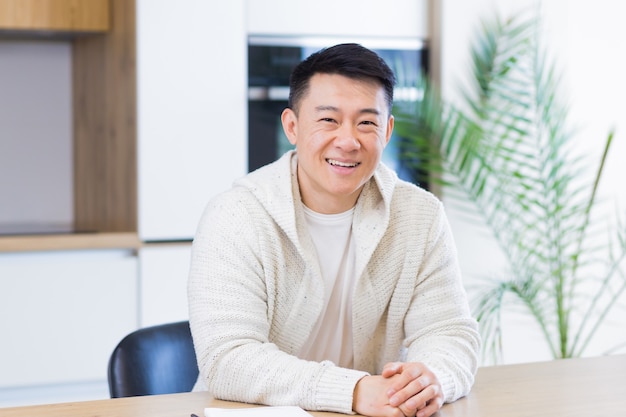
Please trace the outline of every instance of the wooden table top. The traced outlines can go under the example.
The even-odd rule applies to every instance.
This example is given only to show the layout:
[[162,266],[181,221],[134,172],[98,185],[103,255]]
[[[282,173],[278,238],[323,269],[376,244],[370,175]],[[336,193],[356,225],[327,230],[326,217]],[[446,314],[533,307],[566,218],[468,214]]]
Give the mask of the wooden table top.
[[626,415],[626,355],[609,356],[580,359],[569,359],[523,364],[497,366],[480,368],[477,374],[475,384],[470,395],[454,403],[445,405],[439,413],[441,417],[533,417],[542,416],[577,417]]
[[[608,416],[626,415],[626,354],[593,358],[560,360],[525,364],[484,367],[479,369],[474,387],[469,395],[451,404],[446,404],[438,413],[437,417],[535,417],[540,415],[569,417]],[[205,406],[231,408],[250,407],[250,405],[214,400],[205,392],[125,398],[8,408],[0,408],[0,417],[169,417],[188,417],[192,414],[203,417]],[[319,412],[311,412],[312,416],[321,417],[339,416],[342,414]]]

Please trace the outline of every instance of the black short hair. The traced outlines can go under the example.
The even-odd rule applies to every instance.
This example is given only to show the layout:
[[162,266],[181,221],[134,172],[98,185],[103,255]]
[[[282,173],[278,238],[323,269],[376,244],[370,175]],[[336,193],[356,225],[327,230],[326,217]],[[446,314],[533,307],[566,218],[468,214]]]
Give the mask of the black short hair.
[[345,43],[322,49],[314,53],[296,66],[290,77],[290,88],[288,106],[297,113],[299,104],[308,89],[310,79],[316,74],[336,74],[359,80],[373,80],[379,83],[384,89],[389,112],[390,114],[393,103],[393,91],[395,83],[395,76],[393,72],[381,57],[373,51],[355,43]]

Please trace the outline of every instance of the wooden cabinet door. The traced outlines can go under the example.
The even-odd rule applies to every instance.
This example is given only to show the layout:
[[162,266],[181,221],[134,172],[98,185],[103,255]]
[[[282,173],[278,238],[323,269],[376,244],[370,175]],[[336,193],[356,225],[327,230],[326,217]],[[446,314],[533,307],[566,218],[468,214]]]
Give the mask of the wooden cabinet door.
[[94,32],[103,32],[109,29],[109,0],[0,0],[0,30],[29,31]]

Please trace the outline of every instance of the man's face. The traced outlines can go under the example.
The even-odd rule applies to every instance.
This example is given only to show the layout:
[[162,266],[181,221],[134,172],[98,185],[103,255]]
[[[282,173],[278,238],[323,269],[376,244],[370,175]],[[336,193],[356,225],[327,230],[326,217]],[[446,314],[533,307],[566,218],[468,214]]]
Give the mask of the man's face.
[[381,158],[382,152],[390,138],[393,127],[393,117],[389,114],[383,87],[376,82],[356,80],[335,74],[316,74],[310,79],[308,91],[299,103],[297,116],[291,109],[286,109],[282,115],[282,124],[289,141],[296,146],[298,157],[298,178],[301,196],[305,205],[315,211],[326,214],[343,212],[353,207],[363,186],[371,177]]

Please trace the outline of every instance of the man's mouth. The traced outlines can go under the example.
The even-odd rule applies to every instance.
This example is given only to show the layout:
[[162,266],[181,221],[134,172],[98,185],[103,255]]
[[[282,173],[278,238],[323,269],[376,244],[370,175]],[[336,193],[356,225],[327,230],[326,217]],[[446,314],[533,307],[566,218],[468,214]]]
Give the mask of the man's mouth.
[[331,165],[341,167],[349,168],[353,168],[361,164],[359,163],[361,162],[343,162],[332,159],[327,158],[326,161]]

